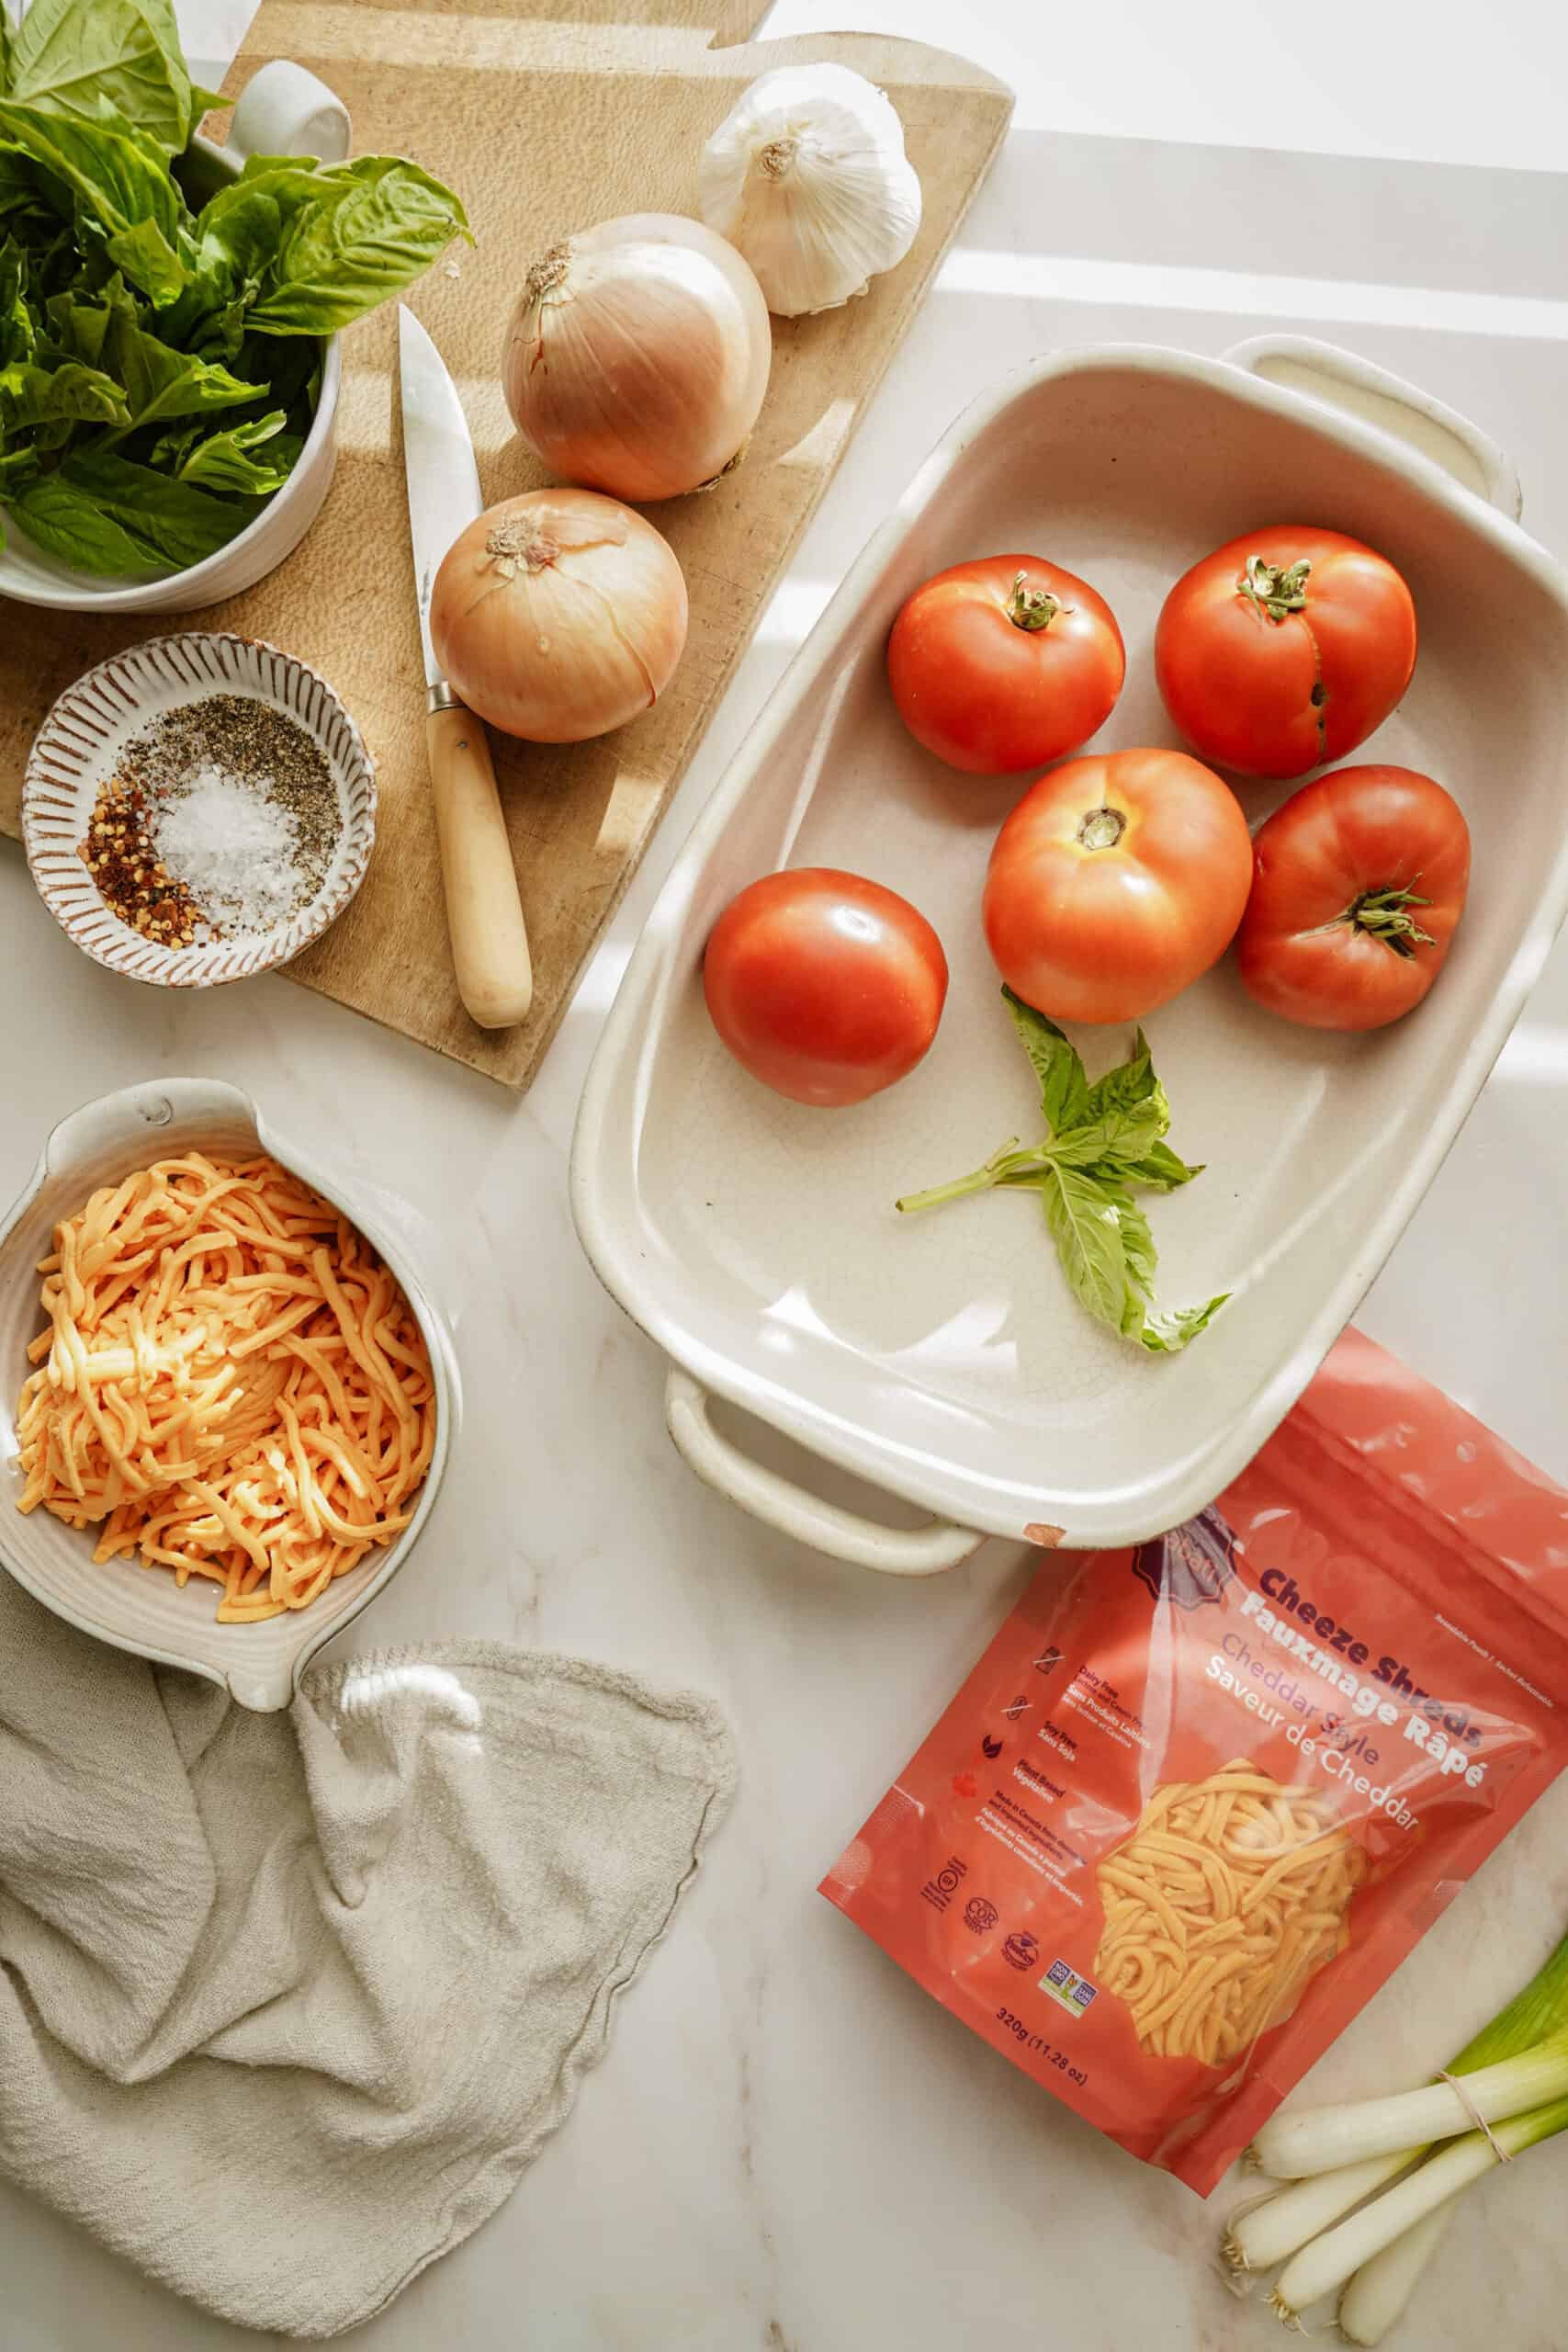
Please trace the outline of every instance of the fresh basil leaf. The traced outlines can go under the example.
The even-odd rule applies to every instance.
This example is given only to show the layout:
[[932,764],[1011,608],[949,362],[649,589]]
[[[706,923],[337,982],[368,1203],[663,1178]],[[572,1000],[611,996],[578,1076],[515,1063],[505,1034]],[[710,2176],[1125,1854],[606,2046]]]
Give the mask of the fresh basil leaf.
[[184,149],[191,129],[193,95],[170,0],[33,0],[12,40],[6,91],[11,97],[46,110],[99,119],[106,105],[156,140],[170,154]]
[[1103,1162],[1109,1169],[1119,1171],[1123,1163],[1142,1160],[1157,1144],[1169,1120],[1163,1095],[1133,1108],[1111,1107],[1083,1119],[1055,1136],[1050,1148],[1052,1159],[1061,1163],[1087,1168]]
[[[287,481],[303,446],[298,436],[285,433],[286,413],[279,409],[261,417],[205,434],[187,432],[179,436],[185,447],[168,452],[174,477],[225,494],[266,497],[281,488]],[[161,443],[153,457],[157,460],[164,447]],[[265,444],[265,454],[254,454]]]
[[1151,1315],[1158,1260],[1146,1216],[1123,1187],[1111,1184],[1106,1187],[1108,1199],[1113,1202],[1128,1273],[1128,1286],[1121,1329],[1124,1336],[1135,1340],[1151,1353],[1179,1352],[1205,1328],[1230,1295],[1224,1293],[1201,1306]]
[[193,131],[198,125],[208,111],[225,108],[233,102],[221,92],[192,82],[190,116]]
[[260,177],[291,174],[301,177],[318,173],[322,167],[321,158],[308,155],[270,154],[253,153],[246,157],[236,184],[248,184]]
[[1186,1183],[1203,1171],[1203,1164],[1186,1164],[1164,1141],[1156,1141],[1144,1155],[1135,1158],[1119,1157],[1114,1163],[1095,1163],[1090,1171],[1106,1180],[1156,1192],[1170,1192]]
[[1088,1102],[1087,1078],[1080,1057],[1061,1029],[1004,986],[1002,993],[1016,1030],[1041,1084],[1043,1107],[1048,1125],[1055,1134],[1077,1123]]
[[37,346],[39,328],[28,296],[29,273],[27,251],[15,238],[8,236],[0,246],[0,363],[31,357]]
[[268,384],[237,379],[223,365],[175,350],[137,323],[134,307],[124,295],[109,304],[110,317],[101,353],[102,364],[124,388],[130,414],[123,430],[128,433],[164,419],[244,404],[265,397]]
[[1041,1191],[1045,1217],[1070,1286],[1087,1310],[1114,1329],[1121,1329],[1128,1282],[1127,1262],[1116,1207],[1100,1187],[1075,1168],[1054,1167]]
[[41,475],[39,441],[36,435],[25,435],[13,445],[0,448],[0,503],[13,501],[26,485]]
[[282,407],[287,411],[288,430],[302,436],[310,431],[320,392],[321,360],[321,345],[312,338],[282,339],[247,333],[232,363],[236,374],[249,378],[265,376],[269,380],[268,408]]
[[62,292],[50,297],[45,305],[45,315],[54,341],[65,353],[96,367],[101,360],[113,311],[113,297],[121,288],[118,275],[101,299],[88,300],[74,292]]
[[1146,1216],[1125,1190],[1113,1187],[1102,1187],[1115,1212],[1131,1287],[1148,1300],[1153,1298],[1157,1272],[1157,1253]]
[[246,189],[238,180],[219,192],[197,216],[189,242],[187,276],[184,290],[160,324],[165,337],[178,347],[198,349],[207,356],[235,357],[243,337],[245,310],[257,295],[264,274],[281,239],[283,217],[276,199],[259,188]]
[[1145,1317],[1134,1335],[1145,1349],[1154,1353],[1174,1353],[1181,1351],[1206,1328],[1231,1295],[1227,1293],[1217,1295],[1201,1306]]
[[52,368],[17,359],[0,368],[0,430],[8,435],[17,429],[60,419],[116,424],[123,423],[127,414],[124,393],[112,379],[98,370],[70,359]]
[[142,289],[159,309],[176,301],[186,282],[186,270],[180,257],[154,222],[145,220],[107,237],[104,247],[108,256],[131,282]]
[[1163,1091],[1155,1075],[1147,1040],[1141,1028],[1135,1032],[1133,1052],[1126,1061],[1105,1073],[1089,1090],[1085,1116],[1100,1117],[1113,1110],[1128,1111],[1139,1108],[1156,1096],[1163,1102]]
[[222,288],[226,298],[243,284],[257,285],[276,253],[282,234],[284,213],[276,193],[241,179],[219,192],[198,214],[193,231],[196,269]]
[[86,447],[72,451],[57,469],[25,488],[10,502],[17,519],[37,545],[74,567],[102,576],[152,579],[189,567],[225,545],[254,518],[263,502],[223,498],[133,462],[113,451]]
[[41,169],[43,189],[64,217],[74,219],[79,237],[85,221],[97,230],[112,260],[158,304],[174,300],[185,282],[185,272],[178,253],[185,212],[158,144],[126,122],[85,121],[68,115],[50,116],[10,101],[0,101],[0,146],[26,155]]
[[[248,316],[251,328],[270,335],[325,335],[347,325],[412,282],[458,233],[468,235],[466,215],[455,194],[414,164],[396,157],[364,157],[314,173],[308,195],[289,208],[297,190],[285,191],[283,239]],[[278,175],[259,176],[253,185],[275,193]]]
[[[40,202],[38,183],[25,157],[13,151],[0,151],[0,217],[8,220],[15,213],[37,209]],[[0,17],[4,12],[3,0],[0,0]]]

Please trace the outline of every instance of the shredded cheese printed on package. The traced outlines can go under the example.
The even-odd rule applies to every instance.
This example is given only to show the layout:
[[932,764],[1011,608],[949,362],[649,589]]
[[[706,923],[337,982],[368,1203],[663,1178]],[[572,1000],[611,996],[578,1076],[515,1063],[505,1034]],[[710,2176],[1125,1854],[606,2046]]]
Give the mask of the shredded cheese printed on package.
[[23,1512],[41,1506],[75,1528],[101,1524],[95,1561],[133,1553],[185,1585],[194,1574],[220,1585],[220,1622],[253,1622],[302,1607],[405,1527],[432,1458],[435,1410],[429,1357],[416,1320],[395,1278],[351,1223],[271,1158],[228,1161],[192,1152],[134,1172],[56,1227],[54,1252],[39,1263],[48,1327],[32,1344],[18,1411]]
[[1156,1786],[1130,1837],[1101,1861],[1096,1875],[1106,1919],[1095,1963],[1097,1981],[1128,2006],[1140,2043],[1153,2054],[1217,2064],[1232,2059],[1293,2010],[1313,1973],[1348,1946],[1349,1904],[1366,1871],[1366,1854],[1340,1823],[1324,1792],[1284,1784],[1247,1758],[1235,1758],[1207,1780]]

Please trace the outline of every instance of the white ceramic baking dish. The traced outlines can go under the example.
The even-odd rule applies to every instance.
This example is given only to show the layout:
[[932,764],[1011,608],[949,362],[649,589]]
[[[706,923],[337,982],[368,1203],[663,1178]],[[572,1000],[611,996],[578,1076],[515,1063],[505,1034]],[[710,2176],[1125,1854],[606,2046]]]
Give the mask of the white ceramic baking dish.
[[[589,1077],[573,1149],[573,1204],[581,1241],[606,1287],[671,1356],[670,1429],[694,1469],[755,1512],[838,1556],[910,1574],[952,1565],[988,1532],[1088,1546],[1136,1542],[1200,1509],[1242,1466],[1296,1398],[1379,1269],[1447,1152],[1518,1013],[1568,906],[1568,575],[1517,526],[1518,484],[1496,447],[1453,413],[1348,355],[1301,338],[1261,338],[1216,361],[1172,350],[1113,345],[1052,356],[975,403],[937,447],[802,649],[675,864],[626,977]],[[1175,741],[1153,685],[1152,633],[1164,592],[1192,560],[1248,526],[1289,519],[1336,526],[1385,550],[1412,583],[1422,650],[1407,701],[1359,754],[1434,772],[1461,801],[1474,837],[1471,903],[1442,978],[1419,1013],[1381,1035],[1339,1037],[1287,1026],[1252,1007],[1225,963],[1148,1022],[1179,1150],[1208,1170],[1190,1189],[1151,1204],[1167,1306],[1230,1290],[1233,1302],[1186,1355],[1154,1360],[1095,1326],[1072,1300],[1028,1200],[993,1194],[904,1221],[894,1196],[973,1168],[1009,1135],[1038,1131],[1038,1094],[1000,1007],[977,916],[989,845],[1022,780],[975,781],[944,769],[907,737],[886,692],[882,648],[898,605],[922,578],[961,558],[1032,549],[1079,571],[1108,595],[1127,637],[1128,683],[1100,745]],[[936,1046],[913,1078],[852,1111],[816,1112],[771,1095],[730,1062],[705,1017],[699,976],[703,943],[723,905],[756,875],[787,865],[856,868],[908,895],[939,928],[953,971]],[[911,1533],[828,1504],[743,1453],[709,1418],[709,1391],[731,1399],[821,1455],[935,1514]],[[1079,1032],[1092,1074],[1125,1048],[1121,1034]],[[1237,785],[1254,823],[1284,790]]]
[[[222,1685],[244,1707],[267,1712],[288,1706],[309,1659],[361,1612],[404,1564],[429,1517],[456,1432],[459,1408],[458,1372],[446,1324],[398,1239],[330,1170],[270,1128],[244,1091],[220,1081],[175,1078],[133,1086],[85,1105],[52,1130],[28,1186],[0,1225],[0,1565],[54,1613],[121,1649],[194,1672]],[[403,1288],[430,1351],[437,1425],[432,1462],[409,1525],[388,1547],[371,1554],[307,1608],[246,1625],[216,1622],[217,1590],[208,1580],[192,1578],[182,1589],[169,1574],[125,1557],[95,1565],[91,1537],[39,1510],[22,1517],[14,1507],[21,1485],[15,1410],[28,1368],[26,1347],[42,1327],[36,1264],[51,1250],[55,1224],[79,1208],[93,1191],[155,1160],[192,1149],[270,1153],[346,1214],[378,1250]]]

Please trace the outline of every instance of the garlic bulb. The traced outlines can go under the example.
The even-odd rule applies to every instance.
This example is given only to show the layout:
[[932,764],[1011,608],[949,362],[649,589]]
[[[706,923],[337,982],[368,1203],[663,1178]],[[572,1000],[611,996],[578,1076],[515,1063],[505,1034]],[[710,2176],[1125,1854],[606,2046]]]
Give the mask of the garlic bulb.
[[759,279],[770,310],[786,318],[828,310],[865,292],[870,277],[895,266],[908,252],[922,217],[919,182],[905,153],[902,124],[886,94],[848,67],[826,62],[773,70],[753,84],[706,143],[698,178],[702,218],[740,251]]

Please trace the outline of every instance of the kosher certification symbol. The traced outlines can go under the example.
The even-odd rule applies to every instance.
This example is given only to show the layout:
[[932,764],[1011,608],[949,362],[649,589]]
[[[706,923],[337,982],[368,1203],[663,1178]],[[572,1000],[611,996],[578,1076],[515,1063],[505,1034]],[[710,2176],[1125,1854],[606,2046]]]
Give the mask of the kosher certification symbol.
[[1014,1931],[1006,1939],[1002,1947],[1003,1957],[1010,1965],[1021,1972],[1028,1970],[1038,1959],[1040,1948],[1037,1939],[1028,1931]]
[[995,1928],[998,1921],[999,1915],[995,1905],[986,1897],[977,1894],[969,1898],[964,1907],[964,1925],[976,1934],[986,1934]]

